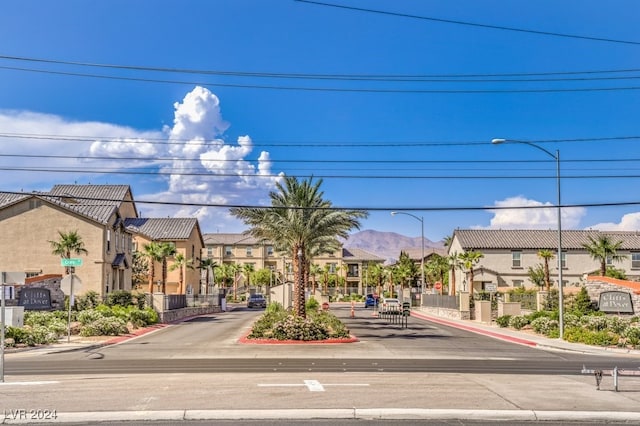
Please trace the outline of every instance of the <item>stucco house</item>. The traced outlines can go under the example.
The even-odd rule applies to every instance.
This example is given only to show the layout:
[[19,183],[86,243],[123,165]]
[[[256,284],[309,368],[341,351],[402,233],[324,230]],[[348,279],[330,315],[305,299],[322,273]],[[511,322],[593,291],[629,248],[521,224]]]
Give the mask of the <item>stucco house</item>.
[[[501,290],[517,287],[535,287],[529,278],[528,269],[542,264],[543,260],[536,254],[541,250],[549,250],[556,254],[558,245],[558,233],[554,230],[492,230],[456,229],[447,254],[477,251],[484,255],[474,267],[473,281],[469,284],[466,271],[459,269],[455,271],[456,291],[478,291],[485,290],[488,284],[494,284]],[[604,232],[593,230],[564,230],[562,234],[562,251],[563,285],[567,287],[583,285],[588,274],[598,273],[600,264],[591,257],[582,245],[590,243],[589,236],[597,240],[600,235],[609,236],[613,242],[622,241],[622,246],[617,253],[627,257],[621,262],[607,262],[610,266],[624,270],[629,280],[640,280],[640,234],[635,232]],[[557,286],[557,257],[549,261],[551,281]],[[450,272],[449,282],[453,279]]]
[[[129,218],[124,221],[125,229],[133,234],[134,245],[134,251],[144,251],[144,246],[152,242],[166,242],[174,245],[177,254],[181,254],[189,262],[191,267],[184,266],[173,270],[171,268],[175,261],[175,255],[167,259],[168,267],[166,285],[166,294],[200,294],[200,278],[201,274],[198,268],[204,246],[204,242],[198,221],[194,218]],[[154,266],[154,292],[161,291],[160,286],[162,275],[162,263],[156,262]],[[144,285],[142,290],[147,291],[149,286]],[[180,282],[180,269],[182,269],[182,282]]]
[[78,257],[82,259],[82,266],[76,267],[75,272],[81,283],[76,282],[74,294],[80,294],[92,290],[103,296],[114,290],[131,290],[132,234],[124,226],[123,218],[136,217],[137,213],[130,187],[126,185],[56,185],[48,192],[16,193],[0,192],[0,271],[23,271],[29,277],[45,274],[62,274],[66,270],[61,265],[61,257],[53,254],[50,241],[59,241],[59,232],[66,233],[76,231],[81,238],[88,253]]

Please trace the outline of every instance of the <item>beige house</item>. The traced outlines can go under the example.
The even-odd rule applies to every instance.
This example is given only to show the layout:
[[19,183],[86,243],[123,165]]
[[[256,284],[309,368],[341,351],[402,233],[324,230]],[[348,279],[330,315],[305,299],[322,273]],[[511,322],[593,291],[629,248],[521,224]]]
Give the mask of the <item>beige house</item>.
[[[274,271],[274,279],[277,283],[293,281],[293,274],[291,253],[285,253],[277,251],[271,242],[260,241],[250,236],[240,233],[213,233],[204,235],[204,248],[202,258],[210,258],[217,264],[236,264],[241,265],[250,264],[257,270],[266,268]],[[384,259],[360,249],[352,249],[342,248],[334,252],[314,257],[311,262],[331,274],[339,274],[346,278],[348,288],[352,291],[363,292],[366,287],[363,273],[365,265],[372,262],[383,263]]]
[[[189,264],[175,269],[171,268],[175,261],[175,256],[169,257],[167,261],[167,267],[166,294],[200,294],[200,278],[201,274],[198,268],[204,245],[202,234],[197,219],[193,218],[129,218],[124,221],[126,229],[134,235],[134,249],[138,251],[144,251],[144,246],[152,242],[164,242],[172,244],[176,249],[176,254],[181,254]],[[161,292],[162,270],[162,263],[156,262],[154,266],[154,274],[153,278],[154,292]],[[147,291],[149,285],[144,285],[142,290]]]
[[[496,285],[499,291],[516,287],[535,287],[529,278],[528,270],[544,262],[537,254],[541,250],[548,250],[556,254],[558,245],[558,233],[554,230],[469,230],[459,229],[454,231],[448,254],[479,251],[484,255],[474,267],[473,281],[469,284],[467,273],[459,269],[455,271],[456,291],[476,291],[486,290],[487,285]],[[608,235],[613,242],[622,241],[623,243],[618,253],[627,257],[621,262],[608,261],[608,265],[624,270],[629,280],[640,280],[640,235],[635,232],[603,232],[591,230],[562,230],[562,252],[563,286],[579,286],[584,283],[588,274],[598,273],[600,263],[590,257],[583,244],[589,244],[589,237],[596,239],[601,235]],[[557,285],[558,264],[555,257],[549,261],[551,280]],[[450,272],[449,283],[453,278]]]
[[74,294],[80,294],[92,290],[103,296],[115,290],[131,290],[132,234],[125,228],[123,219],[138,216],[130,188],[126,185],[55,185],[50,192],[16,193],[0,193],[0,271],[14,271],[25,272],[28,277],[46,274],[64,274],[66,269],[61,266],[61,257],[53,254],[50,241],[58,241],[61,233],[77,232],[81,238],[87,251],[87,255],[71,255],[82,259],[82,266],[76,267],[75,273],[82,285],[76,281]]

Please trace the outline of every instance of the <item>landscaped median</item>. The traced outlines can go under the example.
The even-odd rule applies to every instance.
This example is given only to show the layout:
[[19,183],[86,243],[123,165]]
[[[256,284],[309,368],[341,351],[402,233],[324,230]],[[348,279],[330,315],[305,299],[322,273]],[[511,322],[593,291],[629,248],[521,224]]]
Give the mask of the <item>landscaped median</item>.
[[306,318],[296,315],[290,311],[286,310],[278,303],[270,303],[265,312],[253,325],[251,331],[240,339],[240,343],[259,344],[316,344],[321,343],[330,344],[354,342],[358,340],[349,334],[349,330],[334,314],[327,310],[321,310],[317,301],[312,298],[306,303]]

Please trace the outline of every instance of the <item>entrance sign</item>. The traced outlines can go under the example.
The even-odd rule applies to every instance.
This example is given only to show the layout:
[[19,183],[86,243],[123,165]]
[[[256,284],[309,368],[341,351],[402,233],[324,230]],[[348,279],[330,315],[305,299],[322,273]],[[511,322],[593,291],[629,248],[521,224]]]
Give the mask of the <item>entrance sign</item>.
[[18,301],[19,306],[23,306],[25,310],[48,310],[52,309],[51,302],[51,295],[49,289],[41,288],[23,288],[20,293],[19,302]]
[[488,283],[486,284],[485,285],[485,291],[492,293],[497,291],[497,284],[493,283]]
[[633,314],[634,312],[631,296],[631,294],[623,291],[607,291],[600,294],[599,303],[599,310],[603,312],[612,313],[626,313]]

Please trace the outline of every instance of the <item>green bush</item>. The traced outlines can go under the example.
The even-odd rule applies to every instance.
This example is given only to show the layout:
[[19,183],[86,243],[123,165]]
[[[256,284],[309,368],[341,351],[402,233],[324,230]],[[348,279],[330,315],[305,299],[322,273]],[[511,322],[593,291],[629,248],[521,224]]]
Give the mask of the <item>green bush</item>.
[[333,314],[327,311],[310,311],[306,319],[296,316],[276,305],[272,307],[270,305],[265,312],[254,324],[248,338],[253,339],[300,340],[323,340],[329,338],[341,338],[349,336],[349,331],[339,319]]
[[609,346],[617,344],[620,339],[619,335],[610,332],[606,330],[591,330],[578,327],[573,327],[565,330],[564,337],[568,342],[579,343],[590,345],[605,346]]
[[24,325],[33,326],[40,325],[45,326],[51,321],[55,318],[52,312],[46,311],[26,311],[24,314]]
[[321,324],[315,322],[308,318],[306,319],[296,315],[291,315],[275,324],[273,328],[273,338],[280,340],[300,340],[304,341],[323,340],[329,337],[328,330]]
[[636,325],[629,325],[620,335],[625,339],[626,343],[631,345],[636,349],[640,344],[640,327]]
[[142,309],[131,307],[135,309],[130,309],[129,316],[129,321],[136,327],[144,327],[148,325],[155,324],[159,321],[159,317],[156,311],[149,307]]
[[88,324],[80,326],[80,336],[108,336],[112,335],[115,336],[128,333],[126,322],[120,318],[114,317],[102,317]]
[[85,310],[78,312],[77,319],[82,325],[87,325],[100,319],[105,317],[102,313],[95,309],[91,309],[89,310]]
[[76,298],[75,302],[75,306],[76,310],[80,311],[88,309],[92,309],[96,307],[100,304],[100,295],[95,291],[91,290]]
[[529,320],[524,316],[512,316],[509,321],[509,327],[519,330],[523,328],[525,326],[529,324]]
[[511,315],[504,315],[497,318],[496,319],[496,323],[497,323],[499,327],[505,328],[509,326],[509,322],[511,318]]
[[123,290],[117,290],[108,294],[104,304],[111,307],[118,305],[124,307],[130,306],[134,304],[133,299],[131,292]]
[[319,310],[320,308],[320,303],[314,297],[310,297],[307,301],[305,307],[306,312],[315,311]]
[[559,331],[559,325],[558,321],[544,316],[542,316],[535,319],[530,323],[532,328],[535,332],[543,335],[548,336],[554,331]]

